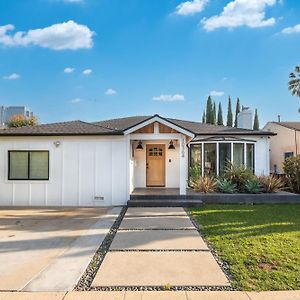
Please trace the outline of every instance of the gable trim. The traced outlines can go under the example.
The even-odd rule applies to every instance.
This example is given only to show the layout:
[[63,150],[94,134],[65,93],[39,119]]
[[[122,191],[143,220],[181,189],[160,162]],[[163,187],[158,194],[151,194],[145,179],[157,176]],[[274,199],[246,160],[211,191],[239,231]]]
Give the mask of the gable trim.
[[170,121],[158,115],[154,115],[148,119],[143,121],[128,128],[124,131],[124,134],[127,135],[132,133],[139,129],[148,125],[155,122],[158,122],[167,126],[175,130],[192,138],[196,135],[192,132],[182,127],[177,125]]

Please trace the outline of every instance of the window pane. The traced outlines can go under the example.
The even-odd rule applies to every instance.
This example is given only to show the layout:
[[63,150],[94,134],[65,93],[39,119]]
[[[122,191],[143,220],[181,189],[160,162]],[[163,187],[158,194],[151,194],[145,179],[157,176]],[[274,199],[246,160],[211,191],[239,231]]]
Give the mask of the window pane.
[[253,171],[254,173],[254,144],[247,144],[246,149],[247,168]]
[[238,143],[234,143],[233,146],[233,164],[237,166],[243,166],[244,164],[244,144]]
[[207,175],[216,175],[216,144],[212,143],[210,144],[204,144],[204,174]]
[[229,163],[230,165],[231,157],[231,144],[229,143],[219,143],[219,175],[223,175],[226,168]]
[[28,152],[9,152],[10,159],[9,162],[10,163],[9,168],[9,179],[28,179]]
[[191,145],[191,157],[190,166],[192,167],[196,165],[197,165],[201,168],[202,153],[201,149],[201,145]]
[[48,178],[48,167],[49,153],[45,151],[41,152],[30,152],[30,179],[38,179],[43,180],[43,179],[47,180]]

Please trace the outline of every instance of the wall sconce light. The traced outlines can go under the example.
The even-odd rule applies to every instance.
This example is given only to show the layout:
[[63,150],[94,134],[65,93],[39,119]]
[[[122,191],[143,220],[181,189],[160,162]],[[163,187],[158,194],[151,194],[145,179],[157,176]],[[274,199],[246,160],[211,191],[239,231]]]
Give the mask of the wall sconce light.
[[142,141],[139,141],[137,146],[136,149],[137,150],[143,150],[143,148]]
[[56,146],[54,147],[59,147],[61,143],[60,141],[55,141],[52,143]]
[[168,147],[169,150],[175,150],[175,148],[173,140],[171,140]]

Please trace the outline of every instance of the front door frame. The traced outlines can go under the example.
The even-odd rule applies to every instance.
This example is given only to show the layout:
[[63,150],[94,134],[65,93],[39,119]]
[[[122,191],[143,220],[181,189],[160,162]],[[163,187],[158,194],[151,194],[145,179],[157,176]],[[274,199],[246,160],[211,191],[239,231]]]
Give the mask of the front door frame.
[[[146,144],[146,187],[166,187],[166,145],[162,143],[161,144],[157,143],[152,143],[154,144]],[[163,156],[162,161],[163,159],[163,184],[161,185],[152,185],[148,184],[148,149],[151,147],[161,147],[163,150]]]

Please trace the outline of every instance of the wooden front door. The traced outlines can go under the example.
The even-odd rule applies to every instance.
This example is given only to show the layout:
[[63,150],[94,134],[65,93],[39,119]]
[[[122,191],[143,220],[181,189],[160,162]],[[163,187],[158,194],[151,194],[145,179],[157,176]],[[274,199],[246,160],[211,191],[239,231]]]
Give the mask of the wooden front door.
[[146,185],[150,187],[164,187],[165,185],[165,145],[163,144],[147,144],[146,147],[147,156],[146,159]]

